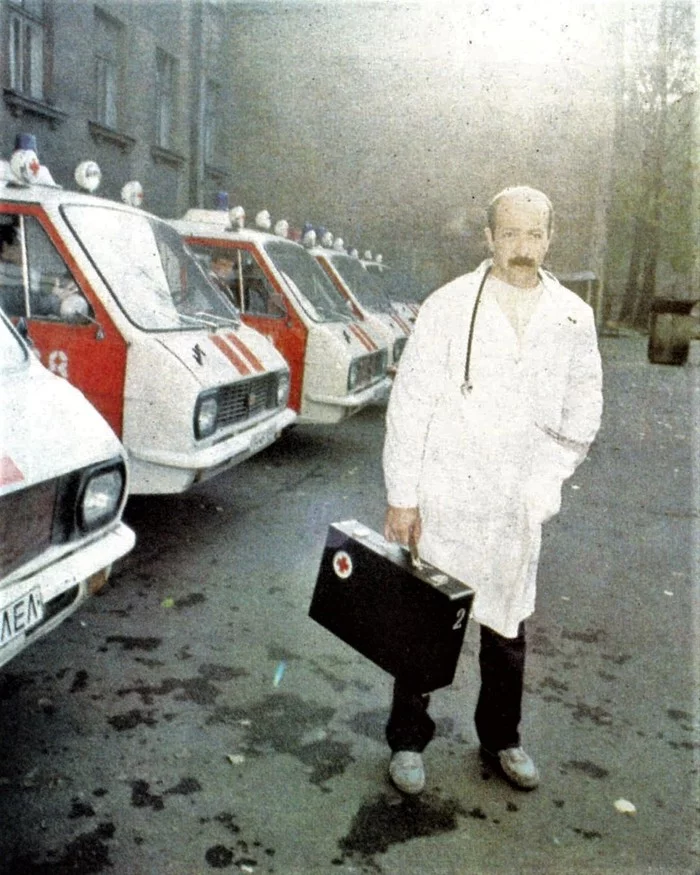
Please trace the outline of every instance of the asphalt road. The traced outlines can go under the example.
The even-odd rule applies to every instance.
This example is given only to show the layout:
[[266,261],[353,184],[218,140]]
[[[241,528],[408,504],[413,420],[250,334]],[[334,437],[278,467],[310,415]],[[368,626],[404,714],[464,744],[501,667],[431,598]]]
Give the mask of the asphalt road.
[[[379,529],[384,512],[380,459],[384,412],[375,407],[336,428],[298,429],[245,465],[183,496],[132,500],[126,513],[138,536],[137,547],[116,570],[107,588],[57,631],[10,663],[0,675],[0,872],[15,875],[107,873],[114,875],[202,875],[216,869],[284,875],[367,873],[439,875],[611,873],[642,875],[698,872],[698,496],[692,490],[692,459],[700,460],[698,355],[683,369],[647,365],[644,337],[603,338],[606,407],[603,428],[590,457],[566,486],[562,514],[546,528],[536,616],[531,619],[524,738],[544,777],[537,792],[519,793],[479,763],[472,719],[477,679],[475,625],[470,625],[454,685],[432,696],[439,734],[426,753],[429,786],[419,799],[404,799],[386,783],[387,750],[383,737],[391,679],[306,617],[328,523],[353,517]],[[632,804],[635,813],[619,812],[620,799]]]

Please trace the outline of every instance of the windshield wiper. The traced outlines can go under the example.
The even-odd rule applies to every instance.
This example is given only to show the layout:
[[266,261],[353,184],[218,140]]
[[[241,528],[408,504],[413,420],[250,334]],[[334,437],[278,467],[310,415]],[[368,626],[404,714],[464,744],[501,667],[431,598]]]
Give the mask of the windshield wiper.
[[210,319],[219,320],[213,324],[217,325],[228,325],[238,327],[241,323],[240,317],[228,317],[218,314],[202,311],[198,311],[195,315],[204,319],[206,317]]

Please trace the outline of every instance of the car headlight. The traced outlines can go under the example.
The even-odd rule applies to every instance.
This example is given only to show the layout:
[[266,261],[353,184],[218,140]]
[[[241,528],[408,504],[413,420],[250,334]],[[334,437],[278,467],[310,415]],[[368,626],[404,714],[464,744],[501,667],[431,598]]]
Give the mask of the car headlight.
[[286,406],[289,395],[289,385],[290,387],[289,374],[286,372],[282,372],[278,375],[277,390],[277,406]]
[[80,529],[84,532],[96,529],[110,521],[117,515],[125,487],[125,476],[123,466],[98,469],[88,475],[83,484],[78,504],[78,520]]
[[194,431],[196,439],[202,439],[210,436],[216,429],[218,413],[218,398],[216,394],[207,394],[199,397],[195,406],[194,419]]
[[352,391],[356,388],[358,380],[358,362],[359,361],[355,360],[351,362],[348,373],[348,379],[347,383],[348,391]]
[[394,342],[392,355],[394,364],[398,363],[407,341],[407,337],[401,337]]

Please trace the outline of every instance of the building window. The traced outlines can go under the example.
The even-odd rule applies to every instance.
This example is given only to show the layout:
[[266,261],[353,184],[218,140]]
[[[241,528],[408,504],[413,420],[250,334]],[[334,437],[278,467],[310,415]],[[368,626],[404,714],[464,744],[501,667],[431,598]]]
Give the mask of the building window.
[[95,22],[96,97],[97,103],[96,107],[97,121],[102,125],[115,129],[119,127],[119,112],[118,99],[123,40],[123,28],[119,23],[96,11]]
[[14,91],[37,100],[44,100],[44,53],[46,37],[43,0],[10,0],[9,35],[10,86]]
[[219,146],[220,130],[220,87],[210,80],[206,82],[203,112],[204,129],[203,136],[203,150],[205,164],[215,165],[220,152]]
[[174,57],[158,49],[156,60],[156,145],[164,149],[173,149],[173,138],[176,65]]

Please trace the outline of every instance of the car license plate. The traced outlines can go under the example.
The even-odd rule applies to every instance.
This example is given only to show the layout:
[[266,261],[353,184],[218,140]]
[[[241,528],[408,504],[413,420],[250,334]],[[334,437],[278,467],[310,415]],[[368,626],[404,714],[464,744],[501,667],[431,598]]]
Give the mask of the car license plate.
[[250,446],[251,452],[257,452],[269,444],[274,440],[274,429],[266,429],[252,436],[251,437]]
[[35,588],[2,610],[0,629],[0,648],[16,638],[24,634],[43,619],[44,609],[40,588]]

